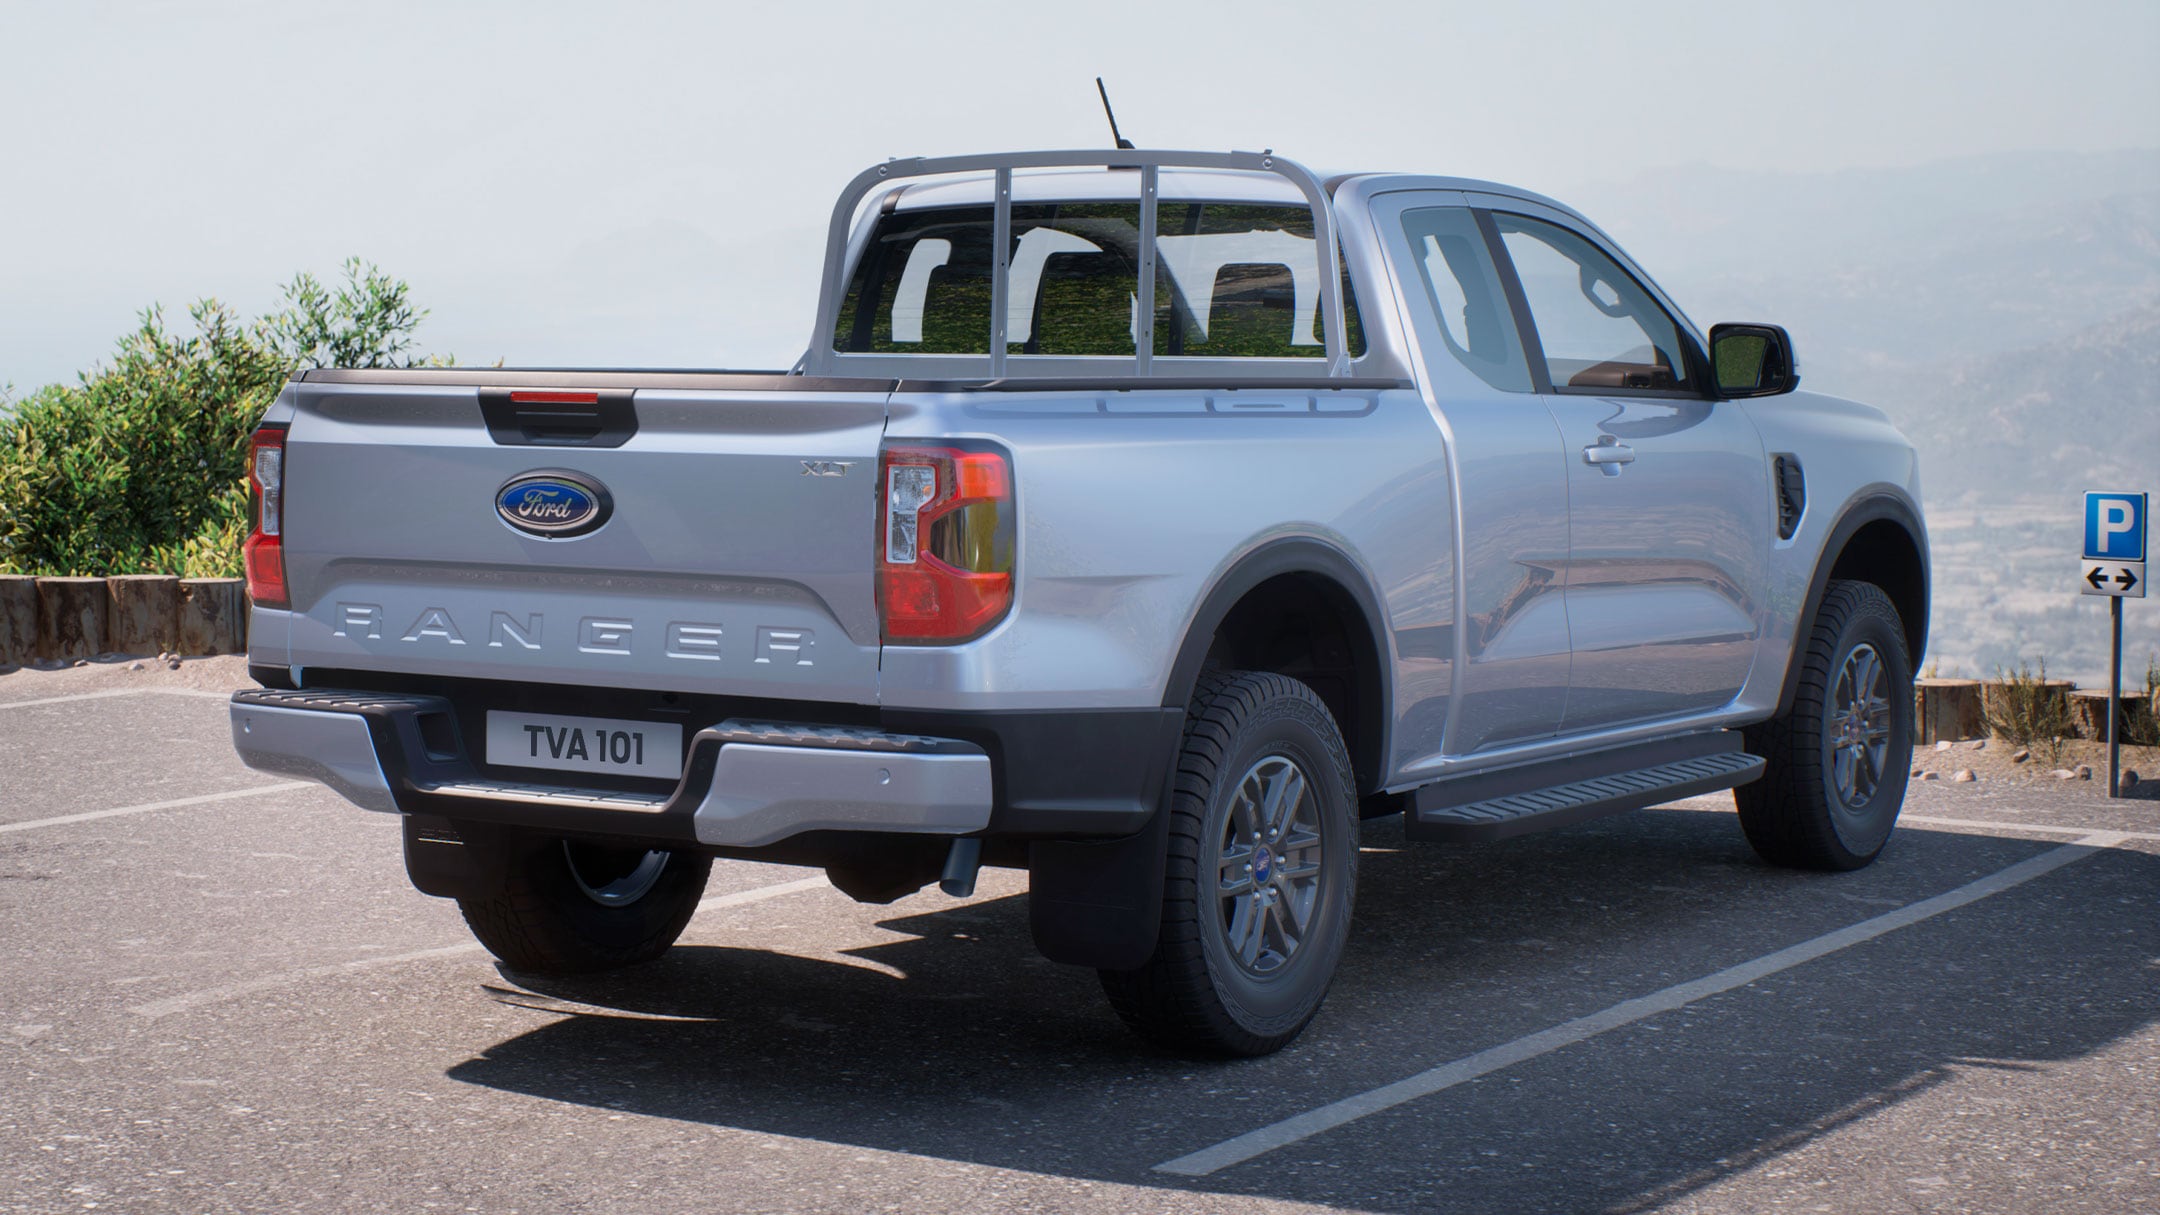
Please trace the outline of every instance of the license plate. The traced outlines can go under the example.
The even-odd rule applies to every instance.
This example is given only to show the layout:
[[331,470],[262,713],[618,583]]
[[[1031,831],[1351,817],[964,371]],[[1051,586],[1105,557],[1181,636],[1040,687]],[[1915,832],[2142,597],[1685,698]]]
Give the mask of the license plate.
[[682,727],[678,724],[568,716],[491,711],[487,715],[487,754],[490,764],[670,779],[680,778]]

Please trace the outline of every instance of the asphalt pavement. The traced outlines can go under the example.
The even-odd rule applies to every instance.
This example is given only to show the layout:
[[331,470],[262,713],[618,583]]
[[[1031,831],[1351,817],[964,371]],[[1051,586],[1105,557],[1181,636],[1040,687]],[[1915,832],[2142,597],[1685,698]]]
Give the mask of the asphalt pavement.
[[1039,960],[1028,943],[1024,874],[989,870],[971,900],[928,892],[886,907],[855,905],[814,871],[723,861],[682,944],[657,964],[612,977],[554,982],[502,974],[470,939],[453,904],[417,894],[403,877],[396,820],[238,765],[215,680],[162,681],[0,675],[0,1212],[641,1211],[2125,1212],[2160,1209],[2160,802],[2111,802],[2079,789],[1914,785],[1900,831],[1874,867],[1842,876],[1771,870],[1749,852],[1723,795],[1491,846],[1409,845],[1393,822],[1368,823],[1350,953],[1322,1015],[1293,1047],[1263,1061],[1195,1062],[1154,1052],[1123,1030],[1088,972]]

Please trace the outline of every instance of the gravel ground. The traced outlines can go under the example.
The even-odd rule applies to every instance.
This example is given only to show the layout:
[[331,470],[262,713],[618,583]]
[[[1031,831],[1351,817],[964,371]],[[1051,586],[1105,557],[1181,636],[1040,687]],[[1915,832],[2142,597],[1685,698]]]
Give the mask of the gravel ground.
[[156,656],[106,655],[72,665],[51,664],[0,668],[0,701],[21,700],[104,691],[161,688],[230,692],[255,685],[247,674],[246,657],[239,655],[186,658],[161,662]]
[[[853,904],[812,871],[724,862],[681,944],[657,963],[618,975],[554,980],[498,970],[470,939],[453,904],[419,895],[404,879],[395,819],[239,766],[219,693],[247,682],[238,658],[129,669],[133,660],[0,676],[0,1160],[0,1212],[870,1212],[1583,1212],[2092,1212],[2160,1211],[2160,806],[2102,798],[2098,782],[2037,779],[1996,746],[1923,755],[1982,775],[1913,783],[1900,830],[1877,863],[1851,874],[1798,873],[1764,866],[1742,839],[1729,796],[1705,797],[1497,844],[1411,844],[1388,819],[1365,824],[1350,949],[1323,1014],[1289,1049],[1264,1061],[1197,1061],[1154,1052],[1122,1030],[1088,971],[1043,962],[1029,944],[1024,873],[987,870],[973,899],[926,892],[884,907]],[[1264,1143],[1202,1169],[1169,1166],[1257,1134]],[[1349,1104],[1350,1121],[1300,1122]]]
[[[2082,740],[2062,740],[2055,748],[2044,743],[2023,745],[2001,740],[1968,740],[1917,749],[1913,759],[1913,776],[1929,783],[2010,785],[2019,788],[2045,787],[2063,796],[2105,798],[2107,751],[2104,743]],[[2123,746],[2120,760],[2128,798],[2160,800],[2160,748]],[[1970,782],[1958,781],[1960,772],[1972,774]],[[2134,773],[2139,779],[2133,784],[2128,778]]]

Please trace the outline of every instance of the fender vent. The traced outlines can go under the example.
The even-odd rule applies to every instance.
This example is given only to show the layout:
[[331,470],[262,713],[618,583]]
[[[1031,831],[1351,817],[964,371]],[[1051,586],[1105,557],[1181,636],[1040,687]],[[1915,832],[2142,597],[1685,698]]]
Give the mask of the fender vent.
[[1778,537],[1782,540],[1790,540],[1796,532],[1805,508],[1805,487],[1803,470],[1796,456],[1781,454],[1774,457],[1774,475],[1778,513]]

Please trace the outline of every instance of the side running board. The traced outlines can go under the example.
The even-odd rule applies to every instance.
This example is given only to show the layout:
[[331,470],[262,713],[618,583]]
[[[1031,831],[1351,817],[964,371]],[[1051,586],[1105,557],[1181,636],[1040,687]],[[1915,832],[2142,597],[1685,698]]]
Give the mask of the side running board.
[[1766,761],[1743,750],[1738,732],[1719,731],[1651,744],[1617,749],[1435,783],[1416,790],[1405,823],[1406,836],[1416,841],[1458,842],[1499,840],[1749,783],[1762,775]]

